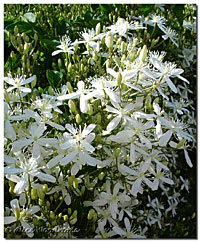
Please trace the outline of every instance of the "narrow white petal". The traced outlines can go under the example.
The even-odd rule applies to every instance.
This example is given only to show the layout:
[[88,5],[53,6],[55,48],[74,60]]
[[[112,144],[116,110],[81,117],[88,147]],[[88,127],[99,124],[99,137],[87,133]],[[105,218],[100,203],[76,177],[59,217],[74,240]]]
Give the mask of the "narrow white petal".
[[63,167],[64,166],[66,165],[74,159],[78,153],[79,152],[75,150],[75,151],[72,152],[67,155],[62,159],[61,159],[60,163]]
[[34,141],[30,139],[19,139],[21,140],[14,141],[12,145],[14,149],[15,148],[16,148],[20,149],[24,147],[25,146],[31,145],[30,144]]
[[39,172],[39,174],[37,174],[37,176],[40,180],[49,182],[54,183],[56,182],[56,178],[51,175],[45,173]]
[[159,145],[162,146],[166,146],[172,135],[172,131],[170,130],[169,130],[162,136],[161,137],[159,141]]
[[110,121],[110,122],[107,127],[107,130],[110,131],[111,131],[116,128],[119,123],[120,123],[121,119],[122,118],[118,116],[116,117]]
[[167,83],[171,90],[175,93],[177,93],[177,89],[173,83],[170,79],[170,78],[167,77],[166,79]]
[[4,224],[9,224],[17,221],[16,217],[14,216],[5,216],[4,219]]
[[88,109],[88,106],[87,99],[86,99],[84,94],[83,93],[80,97],[80,111],[83,113],[87,113]]
[[26,79],[21,82],[21,85],[27,84],[33,81],[35,78],[33,75],[32,77],[30,77]]
[[95,124],[91,124],[86,127],[87,126],[85,126],[82,133],[82,136],[85,137],[90,133],[91,133],[96,126]]
[[185,158],[187,163],[190,167],[193,167],[193,165],[188,154],[187,150],[184,149]]
[[77,131],[72,125],[68,124],[66,124],[65,127],[71,134],[76,135]]
[[95,150],[95,148],[87,142],[85,140],[81,142],[82,146],[88,151],[90,152],[94,152]]
[[96,166],[99,162],[100,161],[90,156],[85,152],[81,152],[80,154],[82,159],[83,159],[84,162],[91,166]]

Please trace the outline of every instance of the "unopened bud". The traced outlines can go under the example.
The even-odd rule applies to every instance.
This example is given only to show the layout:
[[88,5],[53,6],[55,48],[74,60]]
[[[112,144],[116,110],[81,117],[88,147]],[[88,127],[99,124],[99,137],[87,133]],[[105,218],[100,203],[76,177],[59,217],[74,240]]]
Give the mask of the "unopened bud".
[[75,104],[73,100],[69,100],[68,103],[68,105],[72,113],[75,113],[76,112],[76,108]]
[[141,51],[139,56],[139,60],[142,62],[144,62],[147,56],[147,47],[148,46],[144,45]]
[[47,208],[50,208],[51,204],[49,201],[46,201],[46,204]]
[[19,34],[18,33],[18,28],[15,24],[14,31],[15,35]]
[[104,171],[103,173],[102,171],[98,176],[99,181],[100,180],[104,180],[103,179],[105,175]]
[[41,190],[43,189],[38,188],[37,190],[37,194],[40,199],[43,200],[44,200],[45,195],[43,191]]
[[68,215],[64,215],[63,218],[63,219],[65,223],[68,219]]
[[55,215],[53,211],[50,211],[50,217],[53,221],[55,219]]
[[20,209],[17,207],[15,207],[14,212],[14,214],[17,219],[17,221],[20,217]]
[[81,122],[82,121],[81,118],[80,114],[76,114],[76,123],[79,125]]
[[73,46],[74,52],[77,52],[78,48],[78,43],[77,45],[78,40],[76,39]]
[[96,26],[96,35],[99,35],[101,30],[101,26],[99,22]]
[[117,148],[114,153],[114,157],[117,158],[119,156],[120,152],[120,148]]
[[122,81],[122,76],[121,72],[118,72],[116,78],[116,85],[119,87]]
[[50,86],[49,85],[48,91],[51,96],[54,96],[54,91],[52,87]]
[[45,200],[43,200],[39,198],[38,201],[39,206],[42,206],[44,201]]
[[91,116],[93,113],[93,108],[91,104],[88,104],[88,114]]
[[34,79],[31,83],[31,87],[34,88],[37,82],[37,77],[38,76],[34,75]]
[[110,32],[108,32],[106,37],[105,40],[106,46],[110,49],[112,49],[113,45],[113,37]]
[[26,54],[27,56],[28,52],[28,44],[26,42],[24,45],[24,54]]
[[67,70],[70,74],[72,70],[72,64],[71,61],[68,65]]
[[68,92],[71,93],[73,92],[73,89],[70,82],[67,82],[67,86],[66,84]]
[[92,53],[93,60],[96,62],[98,58],[97,51],[95,49]]
[[122,41],[121,44],[121,52],[124,53],[126,49],[126,45],[124,41]]
[[88,217],[87,215],[88,220],[91,220],[92,219],[95,212],[94,209],[90,209],[88,213]]
[[38,40],[38,36],[35,32],[34,36],[34,40],[37,41]]
[[48,186],[49,185],[45,184],[43,186],[43,191],[45,194],[48,190]]
[[9,103],[9,96],[6,90],[4,88],[4,98],[7,103]]
[[68,214],[71,215],[72,211],[70,207],[68,209]]
[[78,187],[78,180],[75,178],[73,181],[73,186],[76,190]]

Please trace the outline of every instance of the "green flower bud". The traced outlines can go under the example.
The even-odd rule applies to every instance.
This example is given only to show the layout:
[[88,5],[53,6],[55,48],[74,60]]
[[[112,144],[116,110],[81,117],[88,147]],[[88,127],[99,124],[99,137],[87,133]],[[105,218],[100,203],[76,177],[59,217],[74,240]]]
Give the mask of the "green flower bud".
[[32,200],[36,200],[38,197],[37,190],[33,188],[31,190],[31,198]]
[[58,216],[58,218],[61,218],[62,217],[62,213],[59,213]]
[[63,219],[65,223],[68,219],[68,215],[64,215],[63,218]]
[[40,87],[38,87],[38,90],[41,95],[43,93],[43,89]]
[[27,56],[28,52],[28,44],[26,42],[24,45],[24,54],[26,54]]
[[101,26],[99,22],[96,26],[96,35],[99,35],[101,30]]
[[96,50],[95,49],[92,53],[93,60],[96,62],[98,59],[98,55]]
[[80,124],[82,120],[80,114],[76,114],[75,120],[76,118],[76,123],[79,125]]
[[38,76],[34,75],[34,79],[31,83],[31,88],[34,88],[37,82],[37,77]]
[[24,39],[24,40],[27,44],[29,41],[29,37],[26,35]]
[[70,74],[72,71],[72,66],[71,61],[68,65],[67,70]]
[[106,69],[110,68],[110,60],[108,58],[105,63],[106,65]]
[[78,187],[78,180],[75,178],[73,181],[73,186],[76,190]]
[[15,35],[19,34],[18,33],[18,29],[17,25],[15,25],[14,30]]
[[71,93],[73,92],[73,89],[70,82],[67,82],[67,86],[66,84],[68,92]]
[[52,220],[54,221],[51,221],[52,226],[56,226],[57,224],[56,220]]
[[34,37],[34,39],[37,43],[38,39],[38,36],[35,32]]
[[93,115],[93,108],[91,104],[88,104],[88,113],[90,116]]
[[118,72],[116,78],[116,85],[119,87],[121,84],[122,80],[122,76],[121,72]]
[[122,41],[121,44],[121,52],[124,53],[126,49],[126,45],[124,41]]
[[114,60],[119,67],[120,65],[120,60],[118,56],[114,56]]
[[72,213],[72,217],[77,217],[78,212],[76,211],[78,210],[74,210],[73,215]]
[[58,65],[60,69],[62,66],[62,59],[59,58],[58,61]]
[[72,185],[73,183],[73,178],[70,176],[67,178],[69,185]]
[[126,55],[123,55],[121,59],[122,64],[126,59]]
[[69,223],[72,225],[76,224],[77,220],[77,217],[72,217],[71,215]]
[[76,39],[73,46],[74,52],[77,52],[78,48],[78,43],[77,45],[78,40]]
[[71,215],[72,211],[70,207],[68,209],[68,214]]
[[83,195],[85,191],[86,188],[84,187],[86,186],[82,186],[81,189],[81,193],[79,194]]
[[40,199],[43,200],[44,200],[45,195],[43,191],[41,190],[43,189],[38,188],[37,190],[37,194]]
[[47,208],[50,208],[51,204],[49,201],[46,201],[46,204]]
[[113,37],[109,31],[106,36],[105,41],[106,46],[110,49],[112,49],[113,45]]
[[53,197],[51,194],[50,199],[51,203],[52,202],[54,198]]
[[117,148],[114,153],[114,157],[117,158],[119,156],[120,152],[120,148]]
[[142,62],[144,62],[147,56],[147,47],[148,46],[144,45],[141,51],[139,56],[139,60]]
[[104,171],[103,173],[102,171],[98,176],[99,181],[100,180],[104,180],[103,179],[105,175]]
[[50,217],[53,221],[55,219],[55,215],[53,211],[50,211]]
[[45,194],[48,190],[48,186],[49,185],[45,184],[43,186],[43,191]]
[[101,125],[101,114],[99,112],[97,115],[97,124]]
[[76,108],[75,104],[73,100],[69,100],[68,103],[68,105],[72,113],[75,113],[76,112]]
[[55,192],[54,195],[54,199],[57,200],[59,196],[59,192]]
[[16,207],[14,210],[14,214],[17,219],[17,221],[20,217],[20,209]]
[[90,209],[88,213],[88,217],[87,215],[88,220],[91,220],[92,219],[95,212],[94,209]]
[[41,200],[39,197],[38,202],[39,206],[42,206],[43,205],[43,201],[45,200]]

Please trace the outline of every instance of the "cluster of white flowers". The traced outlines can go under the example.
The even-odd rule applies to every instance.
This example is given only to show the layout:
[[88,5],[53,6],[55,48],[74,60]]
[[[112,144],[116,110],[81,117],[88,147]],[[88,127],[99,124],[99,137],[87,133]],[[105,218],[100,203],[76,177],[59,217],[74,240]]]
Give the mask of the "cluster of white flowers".
[[[126,238],[144,238],[146,232],[151,225],[157,223],[161,229],[165,214],[170,213],[175,216],[180,194],[176,194],[175,187],[173,197],[167,192],[175,185],[175,180],[179,179],[181,189],[188,189],[189,183],[183,177],[177,178],[171,169],[176,163],[185,161],[176,159],[175,154],[183,149],[187,164],[192,168],[193,164],[188,154],[191,145],[195,145],[195,129],[188,127],[194,120],[188,101],[188,95],[191,91],[185,88],[189,82],[182,75],[184,71],[174,64],[164,60],[164,53],[148,51],[148,46],[137,47],[138,42],[128,37],[133,31],[145,28],[136,22],[130,23],[120,18],[117,23],[107,28],[109,32],[99,33],[100,24],[95,30],[81,32],[82,40],[72,43],[68,37],[62,38],[59,50],[52,52],[53,56],[62,52],[74,55],[74,45],[85,44],[89,56],[94,57],[93,53],[97,51],[100,55],[101,61],[105,58],[106,69],[102,75],[98,74],[100,70],[96,71],[96,76],[78,82],[72,91],[68,86],[63,85],[60,93],[55,89],[53,95],[44,94],[33,100],[27,102],[23,94],[32,92],[30,88],[23,87],[23,85],[32,82],[34,78],[25,79],[6,77],[5,81],[10,85],[5,96],[5,146],[4,167],[5,176],[14,186],[13,191],[16,197],[10,202],[11,207],[6,209],[5,224],[11,224],[20,221],[23,227],[28,231],[26,236],[33,237],[34,225],[33,218],[41,218],[47,225],[49,221],[45,215],[44,204],[37,204],[33,198],[37,196],[43,201],[42,189],[44,184],[48,184],[47,195],[58,193],[62,194],[64,207],[68,208],[76,199],[81,200],[80,204],[90,210],[87,218],[96,220],[95,238],[121,237]],[[166,19],[154,15],[146,24],[157,24],[165,34],[164,39],[170,38],[175,45],[176,34],[172,30],[164,26]],[[168,197],[168,207],[164,207],[154,195],[154,191],[159,190]],[[136,211],[142,198],[142,194],[146,196],[148,203],[145,209]],[[75,224],[79,215],[75,214],[69,222],[71,225]],[[17,89],[19,97],[18,101],[13,101],[12,96],[17,95],[14,89]],[[19,98],[24,108],[19,113]],[[89,195],[82,197],[85,190],[89,190]],[[123,38],[128,39],[124,41],[125,47],[121,47]],[[93,66],[98,61],[93,57]],[[66,110],[66,119],[62,110]],[[135,228],[135,223],[142,224]]]

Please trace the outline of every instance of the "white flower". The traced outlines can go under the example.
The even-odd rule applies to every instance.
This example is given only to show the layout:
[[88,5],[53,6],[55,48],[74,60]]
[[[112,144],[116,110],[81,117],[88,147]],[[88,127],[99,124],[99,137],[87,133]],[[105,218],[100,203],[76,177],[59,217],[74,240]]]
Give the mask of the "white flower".
[[161,29],[165,34],[166,35],[162,35],[162,38],[165,40],[169,38],[170,38],[170,39],[176,46],[177,48],[178,46],[178,44],[174,41],[178,39],[178,38],[177,34],[175,30],[173,30],[169,27],[162,26],[162,29]]
[[67,94],[66,95],[62,95],[57,97],[58,100],[62,100],[75,99],[80,97],[80,108],[81,112],[86,113],[88,111],[88,107],[86,95],[86,94],[91,91],[89,89],[85,89],[85,85],[83,81],[79,81],[77,84],[78,90],[76,92]]
[[[34,228],[32,224],[31,225],[28,223],[28,219],[30,216],[34,216],[34,214],[41,210],[39,206],[32,206],[32,204],[28,210],[28,208],[24,209],[26,208],[21,209],[20,207],[21,203],[17,199],[14,199],[10,202],[12,214],[11,216],[5,216],[4,219],[4,224],[10,224],[15,222],[20,221],[21,224],[28,237],[32,238],[34,235]],[[18,204],[20,203],[20,205]],[[24,203],[23,205],[25,205]]]
[[126,218],[125,217],[124,222],[126,229],[124,230],[119,227],[114,226],[113,229],[115,232],[117,234],[121,236],[121,238],[126,238],[130,239],[132,238],[136,239],[141,238],[145,238],[145,236],[143,236],[136,234],[137,230],[135,228],[134,231],[132,231],[130,222],[128,218]]
[[17,77],[13,78],[10,72],[7,77],[4,77],[5,82],[6,82],[10,85],[12,85],[12,87],[9,87],[7,90],[7,92],[9,92],[15,89],[18,89],[20,92],[25,93],[30,93],[32,89],[28,88],[22,86],[24,85],[32,82],[35,78],[34,76],[27,79],[25,79],[25,76],[15,76]]
[[45,138],[44,139],[43,134],[46,129],[44,122],[38,125],[37,123],[32,123],[29,128],[28,130],[28,134],[25,134],[26,138],[19,139],[14,142],[13,143],[12,145],[15,150],[18,151],[25,146],[30,146],[28,145],[33,144],[33,146],[32,153],[34,157],[38,157],[41,153],[42,146],[49,146],[57,144],[58,142],[56,138]]
[[4,173],[9,174],[22,174],[17,183],[15,187],[14,192],[18,194],[22,193],[27,187],[30,179],[31,182],[32,180],[32,178],[35,177],[39,178],[40,180],[45,181],[52,182],[52,183],[56,182],[56,179],[51,175],[44,173],[40,171],[40,169],[44,168],[39,166],[40,160],[40,156],[36,158],[32,157],[27,160],[22,154],[18,154],[18,160],[14,163],[16,164],[11,164],[5,167],[4,169]]
[[60,164],[63,166],[67,165],[68,163],[78,157],[80,161],[84,164],[86,163],[87,164],[91,166],[95,166],[96,164],[100,162],[100,161],[95,158],[90,156],[87,152],[92,153],[96,150],[95,149],[90,143],[94,140],[95,136],[95,134],[90,132],[94,129],[96,125],[95,124],[91,124],[86,127],[86,124],[82,132],[79,130],[75,129],[72,125],[68,124],[65,125],[66,129],[70,132],[65,132],[63,136],[65,140],[65,142],[61,145],[61,149],[69,149],[69,152],[65,157],[60,160]]
[[[107,204],[109,205],[109,208],[111,212],[112,217],[115,219],[116,219],[118,212],[118,203],[120,203],[126,201],[130,201],[130,197],[127,195],[123,193],[120,193],[119,192],[119,190],[121,186],[119,183],[116,183],[113,189],[113,193],[111,193],[110,185],[110,181],[107,180],[106,183],[106,192],[101,192],[99,195],[99,199],[95,200],[93,203],[94,206],[103,206]],[[118,196],[118,192],[120,194]]]
[[61,43],[62,44],[57,46],[57,47],[59,50],[54,51],[52,54],[52,56],[56,55],[62,52],[71,54],[75,54],[74,53],[73,49],[72,51],[73,47],[71,41],[69,37],[65,35],[65,37],[64,35],[60,41]]

